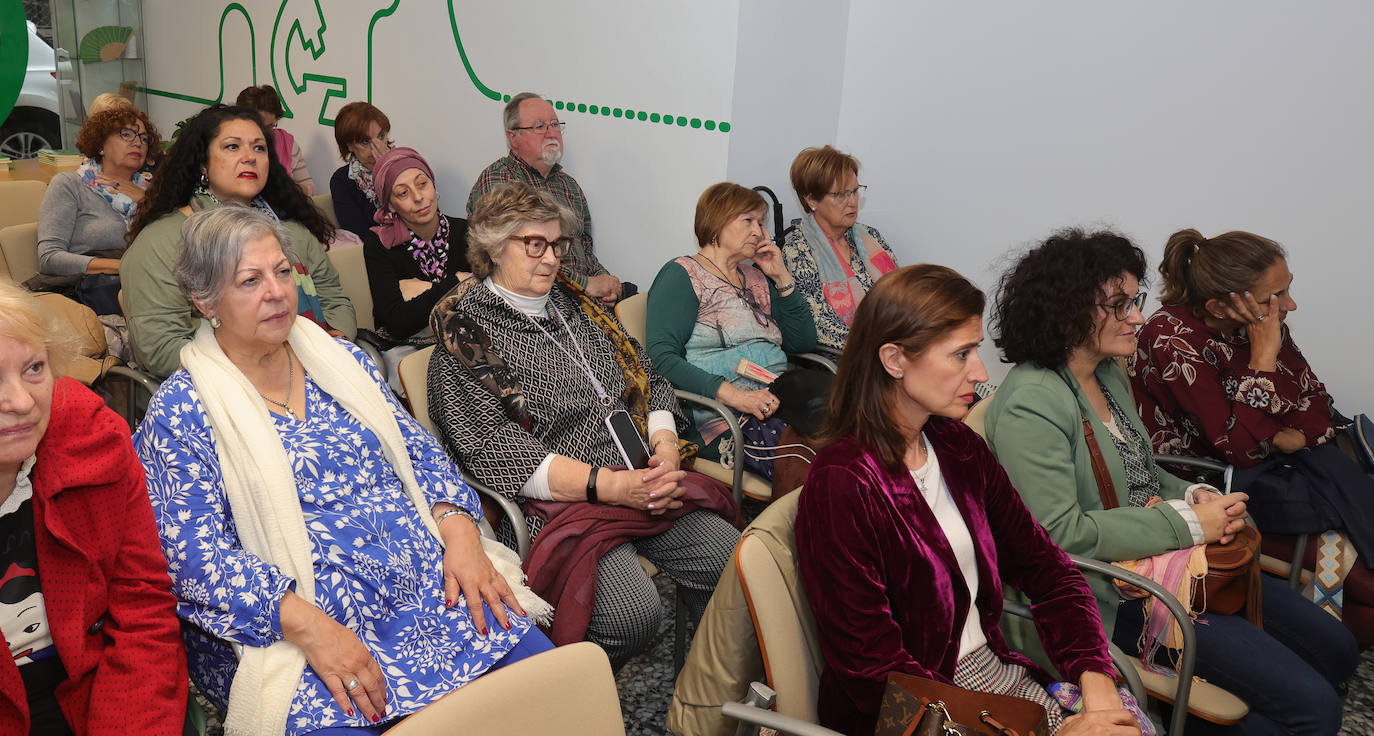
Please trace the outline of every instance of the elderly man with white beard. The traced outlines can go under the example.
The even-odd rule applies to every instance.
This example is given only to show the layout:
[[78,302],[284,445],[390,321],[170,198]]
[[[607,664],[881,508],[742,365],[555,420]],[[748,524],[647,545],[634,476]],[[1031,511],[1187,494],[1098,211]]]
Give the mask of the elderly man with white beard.
[[586,197],[577,181],[561,167],[563,122],[559,121],[553,105],[536,93],[523,92],[512,97],[504,110],[504,125],[509,153],[489,166],[478,176],[468,199],[467,210],[470,217],[482,195],[500,184],[518,182],[549,192],[576,213],[581,231],[573,234],[573,242],[562,257],[562,272],[593,297],[609,305],[636,292],[634,284],[624,284],[604,267],[594,253],[590,214]]

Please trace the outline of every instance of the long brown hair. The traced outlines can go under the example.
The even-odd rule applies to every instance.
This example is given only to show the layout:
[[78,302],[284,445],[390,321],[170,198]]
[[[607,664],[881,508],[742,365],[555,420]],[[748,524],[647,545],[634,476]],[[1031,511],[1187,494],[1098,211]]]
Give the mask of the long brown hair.
[[913,359],[952,330],[983,314],[985,294],[956,271],[944,266],[923,264],[901,267],[881,277],[860,303],[832,386],[822,437],[830,442],[853,434],[863,446],[875,450],[889,467],[900,466],[914,433],[898,412],[893,393],[899,390],[897,380],[888,374],[879,357],[879,347],[890,342],[899,345]]
[[1168,239],[1159,269],[1162,279],[1160,300],[1164,304],[1185,306],[1200,311],[1209,299],[1224,299],[1231,293],[1240,293],[1251,289],[1271,266],[1286,257],[1283,248],[1275,241],[1245,231],[1231,231],[1209,239],[1194,229],[1184,229],[1175,233]]

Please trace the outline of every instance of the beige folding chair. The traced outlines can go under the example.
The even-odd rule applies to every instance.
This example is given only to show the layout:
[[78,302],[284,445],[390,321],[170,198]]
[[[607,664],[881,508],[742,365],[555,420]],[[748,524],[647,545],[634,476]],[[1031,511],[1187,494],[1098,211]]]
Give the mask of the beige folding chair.
[[337,216],[332,204],[332,194],[328,193],[314,195],[311,199],[314,205],[335,228],[339,227]]
[[556,648],[486,674],[405,719],[387,732],[389,736],[447,736],[451,734],[491,734],[495,733],[558,734],[566,736],[605,736],[625,733],[615,680],[605,653],[594,643],[582,642]]
[[[16,284],[22,284],[37,274],[37,245],[36,222],[8,225],[0,229],[0,249],[3,253],[4,275]],[[0,198],[6,196],[0,192]],[[11,182],[0,182],[2,184]]]
[[328,256],[338,275],[341,289],[354,307],[357,327],[357,335],[353,342],[371,358],[385,379],[391,379],[381,352],[383,344],[375,332],[374,310],[362,247],[352,246],[330,249]]
[[[772,484],[762,477],[745,470],[743,463],[737,460],[733,469],[727,468],[717,462],[698,458],[693,466],[696,471],[732,487],[737,505],[745,495],[757,500],[772,501]],[[616,316],[631,337],[642,346],[646,345],[647,294],[641,293],[623,300],[616,305]],[[712,411],[721,416],[727,424],[735,447],[742,448],[744,444],[742,430],[732,411],[712,398],[683,390],[677,389],[675,393],[679,401],[697,405]],[[647,360],[647,352],[643,357]]]
[[40,206],[46,192],[47,184],[43,182],[30,180],[9,180],[0,182],[0,228],[26,223],[36,222]]

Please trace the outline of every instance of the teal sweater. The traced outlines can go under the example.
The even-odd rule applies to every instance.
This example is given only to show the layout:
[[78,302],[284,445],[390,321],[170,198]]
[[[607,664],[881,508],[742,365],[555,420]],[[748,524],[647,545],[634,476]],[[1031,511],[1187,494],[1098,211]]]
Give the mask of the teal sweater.
[[[661,268],[652,285],[648,297],[647,312],[646,349],[656,368],[679,389],[714,398],[719,385],[729,377],[708,373],[685,359],[685,347],[692,334],[699,312],[700,304],[687,273],[680,264],[670,261]],[[809,305],[798,289],[781,298],[770,281],[769,288],[771,310],[782,334],[782,350],[788,354],[803,353],[814,349],[816,344],[816,330]]]

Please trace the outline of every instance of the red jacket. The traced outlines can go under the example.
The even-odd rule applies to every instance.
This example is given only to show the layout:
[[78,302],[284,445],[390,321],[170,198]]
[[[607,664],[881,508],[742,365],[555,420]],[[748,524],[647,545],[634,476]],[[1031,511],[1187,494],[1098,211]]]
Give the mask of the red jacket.
[[[39,445],[32,473],[36,554],[51,635],[69,678],[57,688],[57,699],[76,736],[103,734],[182,735],[187,699],[187,666],[166,562],[162,554],[142,468],[134,452],[127,425],[94,394],[73,379],[61,378],[55,383],[49,427]],[[24,683],[11,657],[0,655],[0,733],[29,733],[29,715]]]

